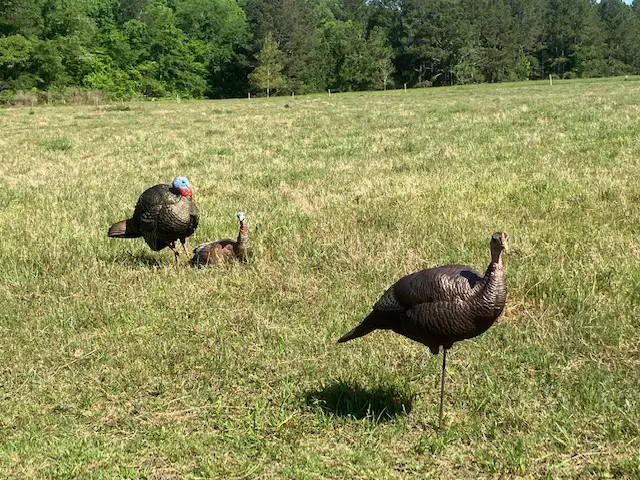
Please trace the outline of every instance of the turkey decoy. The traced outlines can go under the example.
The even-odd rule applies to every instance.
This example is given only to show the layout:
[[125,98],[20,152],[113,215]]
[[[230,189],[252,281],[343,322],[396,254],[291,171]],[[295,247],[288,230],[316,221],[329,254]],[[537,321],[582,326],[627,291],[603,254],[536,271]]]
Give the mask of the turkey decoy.
[[455,342],[475,337],[486,331],[502,313],[506,300],[506,288],[501,254],[507,249],[509,234],[498,232],[493,234],[490,243],[491,261],[483,277],[472,268],[461,265],[445,265],[423,270],[403,277],[388,289],[373,307],[372,312],[357,326],[337,341],[344,342],[363,336],[377,329],[391,330],[427,346],[435,356],[443,346],[439,420],[439,429],[442,429],[444,387],[445,379],[446,352]]
[[246,216],[245,212],[238,212],[237,217],[240,223],[240,227],[236,241],[227,238],[199,245],[194,249],[194,255],[190,261],[192,265],[198,266],[223,262],[234,258],[246,262],[250,249],[250,244],[249,233],[247,225]]
[[176,240],[180,241],[187,257],[186,239],[194,233],[199,223],[199,211],[193,199],[191,186],[188,180],[184,177],[179,176],[174,179],[171,185],[161,184],[149,188],[142,193],[135,207],[132,218],[120,221],[112,225],[108,232],[109,237],[118,238],[132,238],[143,237],[148,246],[156,252],[168,246],[173,252],[177,263],[179,253],[176,247]]

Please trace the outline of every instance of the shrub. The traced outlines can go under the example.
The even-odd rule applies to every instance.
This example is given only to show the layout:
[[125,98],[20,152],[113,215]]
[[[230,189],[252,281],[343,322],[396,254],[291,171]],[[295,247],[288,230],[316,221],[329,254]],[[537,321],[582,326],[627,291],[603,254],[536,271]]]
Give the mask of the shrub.
[[110,69],[106,67],[100,71],[88,74],[84,79],[84,85],[89,88],[95,91],[107,92],[113,98],[121,100],[125,99],[129,99],[135,96],[137,92],[137,84],[124,72],[117,69]]
[[13,99],[13,104],[23,106],[30,106],[32,107],[38,104],[38,98],[36,94],[28,92],[18,91],[15,95]]
[[12,104],[13,99],[15,95],[14,91],[8,90],[2,90],[4,91],[0,91],[0,104],[4,105],[8,105]]
[[97,90],[88,90],[76,87],[67,87],[62,93],[62,103],[77,105],[97,105],[106,102],[107,96],[105,93]]

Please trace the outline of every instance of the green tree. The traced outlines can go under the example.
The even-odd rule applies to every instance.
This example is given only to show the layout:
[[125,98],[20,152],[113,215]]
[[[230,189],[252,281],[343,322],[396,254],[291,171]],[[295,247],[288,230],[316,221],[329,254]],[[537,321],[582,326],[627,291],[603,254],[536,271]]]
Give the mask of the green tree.
[[395,69],[393,62],[394,52],[389,43],[385,31],[380,27],[375,27],[369,32],[367,43],[367,52],[373,67],[373,74],[371,87],[378,89],[385,89],[393,84],[392,75]]
[[[334,0],[247,0],[245,9],[256,39],[262,39],[270,32],[283,53],[282,57],[283,69],[289,89],[298,93],[305,93],[321,91],[326,87],[328,70],[324,56],[321,34],[322,25],[333,20],[331,8]],[[262,45],[256,44],[253,50],[258,50]]]
[[[116,97],[180,95],[184,97],[225,97],[242,95],[249,88],[268,88],[269,94],[289,88],[299,94],[329,89],[342,91],[386,88],[391,83],[438,85],[542,78],[550,73],[565,77],[606,75],[640,72],[640,0],[629,6],[625,0],[159,0],[0,0],[0,89],[6,99],[16,90],[63,90],[70,85],[103,90]],[[259,67],[251,74],[250,58],[255,57]]]
[[545,73],[542,65],[539,59],[540,53],[543,49],[544,45],[546,26],[545,20],[548,7],[548,0],[507,0],[511,8],[513,20],[513,40],[519,48],[518,51],[521,56],[518,60],[516,68],[517,71],[529,72],[527,78],[537,79],[544,78]]
[[[33,49],[33,45],[28,39],[21,35],[14,35],[3,38],[0,38],[0,90],[27,89],[34,87],[35,80],[28,72],[29,64]],[[19,80],[22,79],[22,84]]]
[[285,87],[286,83],[286,79],[282,72],[283,66],[280,60],[281,53],[278,49],[278,45],[274,40],[272,34],[268,33],[264,39],[262,48],[258,54],[256,54],[257,65],[254,71],[250,74],[249,78],[252,85],[257,88],[265,91],[268,98],[272,91],[277,91]]
[[377,26],[367,36],[365,26],[351,20],[343,21],[335,20],[324,24],[322,31],[322,42],[325,60],[328,67],[327,87],[335,91],[345,91],[382,89],[392,82],[391,75],[395,69],[392,62],[393,50],[388,43],[385,32]]
[[149,96],[158,96],[179,94],[186,97],[202,97],[206,90],[206,66],[196,58],[196,53],[184,33],[176,26],[174,12],[161,0],[150,0],[140,16],[145,26],[142,32],[142,38],[146,47],[146,53],[140,57],[141,62],[136,69],[140,79],[143,93]]
[[607,75],[616,75],[633,72],[637,53],[639,46],[638,37],[640,33],[638,27],[639,23],[630,6],[625,4],[623,0],[602,0],[599,5],[599,13],[605,27],[606,54],[608,67]]
[[0,36],[10,36],[16,34],[21,34],[25,36],[39,36],[42,32],[44,21],[42,14],[44,0],[4,0],[0,2]]
[[493,82],[500,82],[510,80],[517,80],[516,69],[520,55],[520,46],[516,43],[515,32],[515,25],[510,6],[503,0],[466,0],[465,5],[465,11],[469,23],[473,28],[479,49],[478,62],[478,67],[486,81]]
[[235,0],[175,0],[176,24],[188,38],[199,62],[206,66],[208,86],[207,96],[212,97],[237,96],[246,91],[247,65],[246,53],[249,46],[250,32],[245,13]]
[[546,47],[541,53],[541,57],[548,72],[557,74],[562,77],[575,75],[582,76],[594,76],[603,75],[603,71],[606,67],[604,60],[604,41],[602,29],[595,2],[591,0],[550,0],[547,15],[548,29],[545,41]]
[[[422,0],[405,0],[402,5],[403,27],[400,51],[400,62],[408,77],[408,83],[413,85],[418,84],[449,85],[455,83],[455,72],[454,68],[460,59],[465,58],[467,62],[476,59],[477,42],[472,29],[464,14],[464,7],[459,0],[437,0],[426,2]],[[476,70],[471,64],[467,70]]]

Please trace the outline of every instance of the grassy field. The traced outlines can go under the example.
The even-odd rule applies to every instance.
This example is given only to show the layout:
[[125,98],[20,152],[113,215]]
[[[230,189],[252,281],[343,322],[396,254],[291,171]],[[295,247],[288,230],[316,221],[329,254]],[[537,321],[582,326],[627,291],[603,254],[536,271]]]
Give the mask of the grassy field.
[[[0,201],[0,478],[290,478],[640,478],[640,83],[639,79],[502,85],[268,99],[172,103],[137,103],[127,106],[0,109],[1,178]],[[513,247],[506,258],[508,305],[503,317],[483,336],[456,345],[449,355],[445,434],[436,434],[440,357],[432,357],[425,347],[391,333],[379,332],[341,346],[335,340],[359,322],[386,288],[403,274],[442,263],[465,263],[483,271],[489,261],[489,237],[496,229],[510,232]],[[112,240],[105,235],[110,224],[130,214],[139,194],[150,185],[170,182],[179,173],[191,179],[203,219],[190,244],[237,234],[236,210],[245,209],[256,253],[251,264],[196,270],[182,263],[176,268],[171,251],[151,252],[141,240]]]

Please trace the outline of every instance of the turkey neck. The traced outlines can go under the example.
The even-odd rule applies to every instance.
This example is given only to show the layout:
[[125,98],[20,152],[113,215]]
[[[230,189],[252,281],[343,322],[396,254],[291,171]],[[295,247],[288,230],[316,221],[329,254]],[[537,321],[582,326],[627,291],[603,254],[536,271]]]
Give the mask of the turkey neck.
[[170,187],[167,194],[167,192],[165,192],[164,196],[167,203],[170,204],[174,204],[181,203],[187,205],[189,204],[186,202],[182,202],[183,198],[185,200],[189,200],[189,198],[187,197],[183,197],[180,193],[180,192]]
[[236,243],[236,254],[238,255],[248,248],[249,244],[249,234],[247,226],[246,221],[242,221],[241,224]]
[[491,325],[496,318],[500,315],[504,307],[506,299],[506,285],[504,280],[504,276],[502,260],[502,250],[492,250],[492,258],[490,263],[483,278],[482,285],[477,295],[481,309],[481,317],[491,322],[487,327]]

